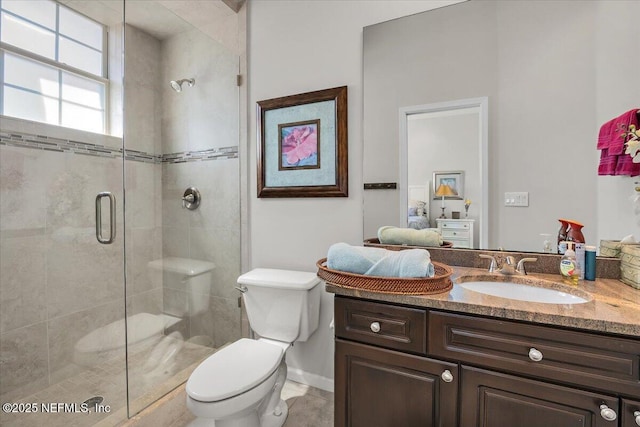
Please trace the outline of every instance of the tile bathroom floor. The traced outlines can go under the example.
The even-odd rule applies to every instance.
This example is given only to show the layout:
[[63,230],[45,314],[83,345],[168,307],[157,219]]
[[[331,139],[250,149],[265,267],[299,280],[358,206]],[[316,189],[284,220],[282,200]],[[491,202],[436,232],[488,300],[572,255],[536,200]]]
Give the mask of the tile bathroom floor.
[[[287,380],[282,392],[282,397],[288,403],[289,411],[284,427],[332,427],[334,414],[333,393],[321,390],[302,384]],[[184,384],[163,398],[132,418],[121,424],[117,427],[187,427],[194,418],[193,414],[186,407],[186,394]],[[101,425],[97,427],[108,427]]]
[[289,407],[289,415],[283,427],[332,427],[334,416],[334,397],[333,393],[291,381],[286,381],[282,394],[283,398],[287,403]]

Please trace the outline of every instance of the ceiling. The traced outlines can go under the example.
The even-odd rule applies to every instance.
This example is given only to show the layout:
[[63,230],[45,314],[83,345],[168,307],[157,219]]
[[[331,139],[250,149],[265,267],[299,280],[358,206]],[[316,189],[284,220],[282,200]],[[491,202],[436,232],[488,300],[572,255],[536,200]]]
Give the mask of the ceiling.
[[[196,28],[207,34],[211,35],[215,28],[224,25],[242,6],[245,0],[126,0],[126,22],[130,24],[160,40],[165,39],[179,33]],[[58,0],[62,3],[106,25],[114,25],[122,22],[122,2],[111,0]],[[153,13],[148,12],[153,9]]]

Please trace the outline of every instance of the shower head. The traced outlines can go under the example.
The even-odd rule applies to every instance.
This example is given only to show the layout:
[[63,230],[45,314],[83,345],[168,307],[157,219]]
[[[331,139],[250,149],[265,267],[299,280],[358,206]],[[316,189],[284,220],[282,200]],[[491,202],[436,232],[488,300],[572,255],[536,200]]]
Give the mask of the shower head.
[[191,78],[190,79],[186,79],[174,80],[170,81],[170,84],[173,89],[177,92],[181,92],[183,83],[187,83],[189,87],[193,87],[195,83],[195,79]]

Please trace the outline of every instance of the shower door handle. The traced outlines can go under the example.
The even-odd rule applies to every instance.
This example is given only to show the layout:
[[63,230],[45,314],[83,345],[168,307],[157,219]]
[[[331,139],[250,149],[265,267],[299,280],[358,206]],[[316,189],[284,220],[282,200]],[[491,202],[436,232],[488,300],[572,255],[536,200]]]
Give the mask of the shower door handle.
[[[115,196],[109,192],[100,192],[96,197],[95,207],[96,215],[96,237],[99,243],[104,244],[111,244],[115,240],[116,228],[115,219],[116,203]],[[102,204],[101,199],[108,196],[110,207],[110,230],[108,239],[102,236]]]

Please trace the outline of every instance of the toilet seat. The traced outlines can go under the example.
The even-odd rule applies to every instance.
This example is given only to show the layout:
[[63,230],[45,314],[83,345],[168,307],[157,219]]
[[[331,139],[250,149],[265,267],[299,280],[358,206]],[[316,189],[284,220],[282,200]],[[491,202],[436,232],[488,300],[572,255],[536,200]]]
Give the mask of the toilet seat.
[[283,348],[265,342],[243,338],[215,353],[201,363],[193,372],[186,384],[186,392],[192,399],[202,402],[214,402],[230,398],[241,394],[257,386],[267,379],[279,366],[282,360],[284,352]]

